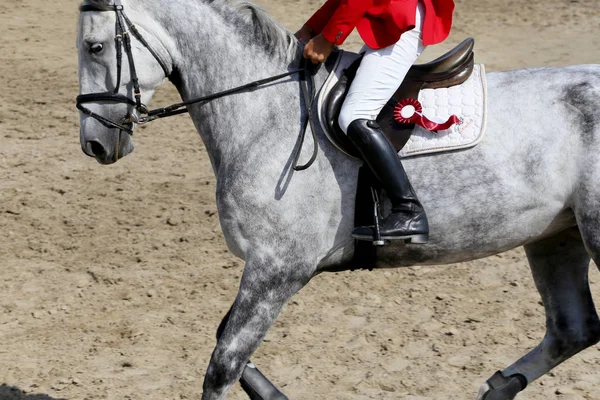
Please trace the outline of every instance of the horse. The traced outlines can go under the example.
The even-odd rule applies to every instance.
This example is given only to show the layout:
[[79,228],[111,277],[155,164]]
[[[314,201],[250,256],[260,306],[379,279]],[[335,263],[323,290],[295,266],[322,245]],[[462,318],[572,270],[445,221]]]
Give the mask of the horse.
[[[318,273],[352,268],[356,244],[351,237],[360,162],[335,149],[318,125],[313,133],[319,147],[313,166],[300,172],[293,168],[296,153],[306,161],[314,144],[310,135],[303,146],[300,137],[309,105],[299,88],[302,46],[292,34],[251,3],[233,0],[84,0],[78,23],[78,48],[80,92],[80,139],[83,152],[103,164],[111,164],[134,150],[131,134],[152,95],[168,75],[184,101],[208,96],[213,101],[191,102],[186,106],[208,152],[217,183],[216,200],[221,227],[230,252],[245,261],[238,294],[218,330],[218,339],[203,381],[203,400],[223,400],[232,385],[248,371],[247,364],[286,302]],[[487,137],[473,149],[405,158],[404,166],[428,213],[431,231],[428,245],[395,244],[379,250],[375,269],[419,265],[437,265],[477,259],[523,246],[546,311],[546,335],[537,347],[481,385],[477,399],[508,400],[557,365],[600,340],[600,323],[590,291],[587,275],[591,260],[600,265],[600,82],[600,65],[503,71],[488,74]],[[286,71],[290,76],[257,88],[243,90],[213,99],[208,95]],[[125,62],[130,68],[115,67],[114,61],[121,51],[121,40],[131,43]],[[322,67],[313,75],[318,88],[328,74]],[[128,25],[136,35],[125,32]]]

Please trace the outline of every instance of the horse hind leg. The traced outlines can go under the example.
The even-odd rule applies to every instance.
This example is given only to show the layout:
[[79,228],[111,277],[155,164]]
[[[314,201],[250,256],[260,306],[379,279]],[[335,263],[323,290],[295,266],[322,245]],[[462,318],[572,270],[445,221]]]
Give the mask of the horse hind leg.
[[546,313],[546,335],[540,344],[523,357],[501,372],[497,373],[481,387],[477,400],[511,400],[530,383],[572,356],[600,340],[600,321],[595,309],[589,287],[588,276],[590,258],[578,229],[572,228],[551,237],[526,245],[525,248],[536,286],[542,298]]
[[580,159],[573,200],[573,208],[582,237],[589,254],[600,269],[600,188],[598,184],[600,180],[600,157],[598,151],[600,147],[600,94],[600,70],[594,74],[589,74],[589,81],[572,85],[568,88],[565,98],[565,102],[571,105],[578,111],[577,118],[580,127],[579,132],[581,145],[585,149]]
[[588,180],[591,184],[587,185],[583,185],[577,194],[577,198],[575,210],[576,218],[586,247],[590,255],[600,270],[600,190],[597,189],[597,183],[600,178],[600,166],[592,169]]

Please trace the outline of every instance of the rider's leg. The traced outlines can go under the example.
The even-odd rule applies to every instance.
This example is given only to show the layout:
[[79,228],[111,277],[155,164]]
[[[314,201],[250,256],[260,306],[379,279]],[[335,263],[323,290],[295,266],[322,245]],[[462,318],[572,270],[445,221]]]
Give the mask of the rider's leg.
[[[348,129],[348,136],[358,149],[367,164],[385,189],[392,205],[391,213],[380,225],[380,237],[387,240],[402,239],[414,244],[427,243],[429,230],[426,215],[412,187],[396,152],[375,121],[364,119],[359,119],[352,122]],[[353,237],[364,240],[371,240],[374,236],[374,227],[359,227],[353,230]]]
[[[366,162],[380,181],[392,203],[392,214],[381,223],[381,234],[384,239],[409,239],[416,244],[427,241],[428,226],[424,211],[409,182],[408,178],[394,149],[374,121],[381,110],[400,85],[410,68],[424,49],[421,32],[424,13],[423,5],[420,1],[416,13],[416,25],[414,29],[403,34],[396,44],[382,49],[376,50],[367,47],[363,59],[343,105],[338,122],[342,129],[358,149]],[[372,228],[365,227],[354,230],[353,235],[360,239],[369,239],[373,237]]]
[[415,28],[402,34],[398,42],[390,46],[380,49],[375,49],[365,46],[362,51],[364,55],[358,70],[343,104],[339,118],[340,127],[346,133],[351,122],[357,119],[375,119],[383,107],[392,96],[400,85],[411,67],[425,48],[422,41],[422,28],[424,13],[424,6],[419,1],[416,13]]

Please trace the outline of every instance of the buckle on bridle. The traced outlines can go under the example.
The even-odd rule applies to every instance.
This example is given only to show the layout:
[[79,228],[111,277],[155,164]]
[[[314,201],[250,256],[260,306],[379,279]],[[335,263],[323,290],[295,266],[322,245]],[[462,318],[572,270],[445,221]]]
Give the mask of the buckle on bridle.
[[139,116],[137,113],[133,112],[135,113],[130,113],[128,117],[123,120],[123,123],[133,123],[137,125],[143,125],[151,121],[152,120],[148,115],[144,116]]

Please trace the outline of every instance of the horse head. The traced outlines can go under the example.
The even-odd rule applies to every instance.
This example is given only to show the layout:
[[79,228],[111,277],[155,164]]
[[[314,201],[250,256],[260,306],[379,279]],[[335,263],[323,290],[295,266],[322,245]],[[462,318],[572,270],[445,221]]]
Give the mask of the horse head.
[[[128,1],[125,5],[121,0],[86,0],[80,7],[77,42],[79,66],[78,71],[80,87],[80,94],[77,99],[77,106],[81,112],[80,121],[80,140],[83,152],[104,164],[113,163],[134,150],[131,136],[136,125],[147,110],[146,105],[166,76],[170,75],[172,62],[162,38],[159,25],[141,7],[135,8],[135,2]],[[127,13],[130,9],[135,12]]]

